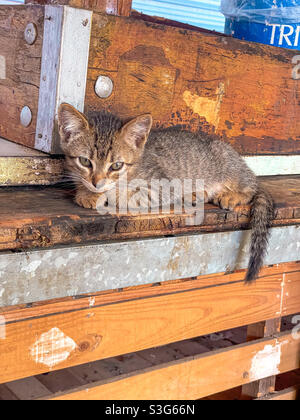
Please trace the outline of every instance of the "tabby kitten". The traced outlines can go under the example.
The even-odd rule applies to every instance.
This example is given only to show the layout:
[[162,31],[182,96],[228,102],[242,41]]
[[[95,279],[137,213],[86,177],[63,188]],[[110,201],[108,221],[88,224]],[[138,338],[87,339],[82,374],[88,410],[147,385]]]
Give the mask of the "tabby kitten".
[[140,116],[123,125],[120,119],[111,114],[101,112],[92,114],[87,117],[68,104],[62,104],[59,109],[58,118],[62,149],[66,156],[66,166],[77,183],[76,204],[86,208],[96,208],[97,201],[104,193],[115,188],[117,181],[126,174],[128,181],[135,179],[143,179],[149,183],[153,179],[203,179],[205,187],[205,202],[212,202],[224,209],[234,210],[237,205],[251,204],[251,222],[252,232],[249,265],[245,281],[250,282],[257,278],[267,247],[269,234],[268,229],[273,217],[273,203],[269,194],[260,187],[254,174],[239,155],[231,146],[203,132],[192,133],[173,128],[168,129],[152,130],[152,117],[148,114]]

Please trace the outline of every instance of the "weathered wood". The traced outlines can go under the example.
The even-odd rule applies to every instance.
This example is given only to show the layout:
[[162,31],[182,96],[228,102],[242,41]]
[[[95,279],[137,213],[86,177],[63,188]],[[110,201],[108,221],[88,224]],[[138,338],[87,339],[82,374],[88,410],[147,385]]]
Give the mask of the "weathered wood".
[[[300,105],[297,99],[299,91],[299,81],[292,78],[294,52],[242,41],[214,34],[207,34],[143,21],[139,19],[127,19],[94,13],[93,22],[86,99],[86,109],[106,109],[116,113],[125,119],[147,112],[153,113],[155,125],[162,127],[179,124],[190,130],[202,129],[216,132],[243,154],[298,154],[300,149],[300,123],[297,117]],[[109,76],[114,82],[114,93],[107,99],[100,99],[95,95],[94,84],[99,75]]]
[[63,166],[63,161],[59,159],[53,159],[49,157],[0,157],[0,186],[38,185],[52,185],[62,180]]
[[283,390],[278,392],[272,393],[266,396],[256,399],[259,400],[274,400],[272,401],[281,400],[299,400],[300,394],[300,385],[296,386],[294,386]]
[[95,11],[111,14],[123,16],[129,16],[131,11],[132,0],[25,0],[26,4],[54,5],[67,5],[72,7],[76,7],[84,9],[91,9]]
[[295,340],[290,333],[282,333],[275,339],[264,339],[200,355],[138,371],[128,375],[121,375],[118,379],[106,380],[84,386],[75,390],[48,397],[57,400],[89,400],[93,399],[114,400],[120,399],[125,400],[173,400],[196,399],[263,378],[267,371],[275,374],[293,370],[299,366],[298,356],[300,347],[300,339]]
[[[48,315],[37,314],[37,316],[23,321],[6,323],[5,339],[0,340],[0,383],[46,372],[50,369],[55,370],[162,345],[194,337],[274,318],[281,315],[282,303],[287,307],[289,298],[283,295],[282,276],[276,275],[259,279],[251,288],[245,288],[243,281],[161,295],[96,306],[92,298],[89,308]],[[6,320],[6,312],[0,313]],[[54,348],[50,343],[55,339]],[[120,335],[127,339],[119,340]]]
[[82,112],[84,105],[84,101],[88,60],[92,12],[85,10],[68,7],[62,7],[45,6],[45,19],[42,56],[40,90],[36,130],[35,147],[39,150],[49,153],[60,153],[59,141],[55,119],[59,105],[63,102],[67,102]]
[[47,156],[43,153],[39,151],[26,147],[23,146],[10,141],[8,141],[0,137],[0,158],[5,157],[43,157]]
[[[0,6],[0,56],[2,64],[2,74],[0,77],[0,136],[28,146],[33,147],[34,143],[38,104],[42,50],[43,29],[44,21],[44,8],[41,6],[25,6]],[[24,31],[28,23],[32,23],[36,26],[37,32],[37,38],[33,45],[27,44],[24,38]],[[20,122],[20,115],[21,111],[24,106],[28,106],[31,110],[32,114],[32,122],[27,128],[23,127]]]
[[[281,318],[274,318],[276,319],[266,321],[248,326],[248,341],[259,338],[267,337],[271,337],[280,332],[281,322]],[[255,381],[249,384],[243,386],[242,395],[247,397],[258,398],[271,393],[275,391],[276,376],[272,376],[258,381]]]
[[[188,226],[186,222],[187,215],[145,215],[121,217],[108,216],[101,216],[95,211],[83,209],[72,202],[72,195],[70,191],[57,188],[49,188],[30,191],[23,189],[0,190],[0,250],[48,247],[64,244],[85,243],[97,240],[138,238],[160,236],[171,234],[210,232],[234,230],[248,227],[248,221],[249,209],[243,208],[238,213],[224,211],[212,205],[206,205],[203,225],[197,226]],[[298,196],[300,189],[300,176],[291,177],[272,177],[262,179],[262,183],[271,193],[276,203],[276,218],[272,226],[281,226],[300,223],[300,204]],[[10,205],[13,196],[14,208]]]

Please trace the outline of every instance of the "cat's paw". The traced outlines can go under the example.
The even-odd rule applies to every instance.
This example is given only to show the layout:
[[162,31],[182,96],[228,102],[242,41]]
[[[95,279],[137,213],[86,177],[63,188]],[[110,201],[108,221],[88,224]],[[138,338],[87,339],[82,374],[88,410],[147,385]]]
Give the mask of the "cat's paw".
[[97,209],[97,202],[100,196],[99,194],[94,194],[88,191],[83,191],[79,190],[81,191],[77,191],[75,198],[75,202],[80,206],[89,209]]

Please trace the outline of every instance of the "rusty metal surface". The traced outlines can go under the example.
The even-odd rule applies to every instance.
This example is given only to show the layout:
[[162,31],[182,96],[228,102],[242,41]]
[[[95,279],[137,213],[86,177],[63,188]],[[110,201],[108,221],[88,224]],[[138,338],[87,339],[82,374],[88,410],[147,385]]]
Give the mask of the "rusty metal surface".
[[[223,272],[230,270],[246,268],[248,263],[248,252],[250,231],[237,231],[154,239],[107,243],[87,246],[51,249],[47,250],[22,253],[0,253],[0,307],[96,292],[113,289]],[[268,255],[265,260],[266,265],[276,264],[299,260],[300,254],[300,226],[289,226],[272,229]]]

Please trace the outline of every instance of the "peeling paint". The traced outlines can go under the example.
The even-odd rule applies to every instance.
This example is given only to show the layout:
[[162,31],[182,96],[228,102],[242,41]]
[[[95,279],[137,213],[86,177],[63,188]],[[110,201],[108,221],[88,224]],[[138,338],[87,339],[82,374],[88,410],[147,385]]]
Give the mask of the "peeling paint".
[[185,91],[183,94],[183,98],[187,106],[193,110],[193,112],[206,119],[206,121],[212,125],[217,129],[219,122],[219,113],[225,91],[225,85],[221,81],[216,91],[216,100],[208,97],[203,97],[193,94],[189,91]]
[[38,363],[46,365],[50,369],[68,359],[71,353],[75,350],[77,346],[75,342],[69,337],[64,334],[59,328],[54,328],[49,331],[43,334],[39,338],[30,349],[30,353],[32,358]]
[[276,375],[280,373],[279,367],[281,360],[281,349],[283,342],[274,346],[270,345],[266,345],[263,350],[259,351],[252,360],[251,368],[250,373],[250,381],[254,381]]

